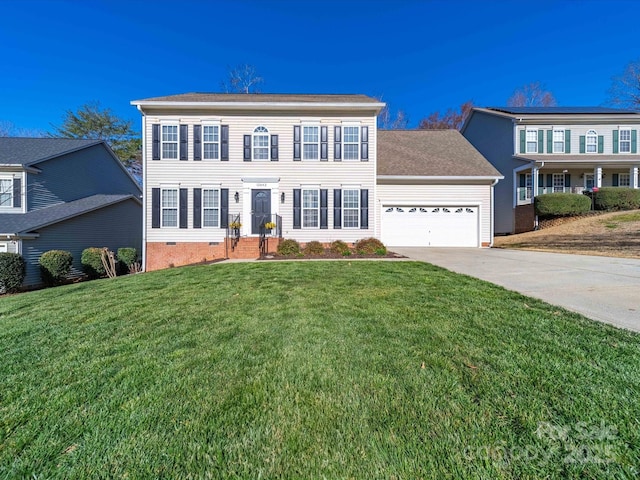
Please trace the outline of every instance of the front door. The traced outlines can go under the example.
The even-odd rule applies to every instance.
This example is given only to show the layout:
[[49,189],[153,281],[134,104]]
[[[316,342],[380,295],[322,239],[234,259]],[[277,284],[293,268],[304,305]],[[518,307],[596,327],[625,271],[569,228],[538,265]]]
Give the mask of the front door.
[[267,222],[271,221],[271,191],[268,189],[252,189],[251,197],[252,219],[252,234],[260,234],[260,226]]

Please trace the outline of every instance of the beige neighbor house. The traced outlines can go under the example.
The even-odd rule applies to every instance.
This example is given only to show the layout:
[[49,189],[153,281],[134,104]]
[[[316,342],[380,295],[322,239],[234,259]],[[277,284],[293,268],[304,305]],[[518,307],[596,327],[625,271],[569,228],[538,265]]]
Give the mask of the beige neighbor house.
[[146,271],[221,258],[256,258],[267,239],[271,250],[284,237],[304,243],[315,240],[326,243],[339,239],[349,243],[368,237],[378,237],[389,246],[418,245],[489,246],[492,238],[492,191],[500,175],[457,131],[377,131],[376,118],[384,103],[363,95],[209,94],[191,93],[132,101],[142,114],[143,134],[144,220],[144,259]]
[[580,194],[595,187],[616,187],[639,188],[638,168],[640,164],[640,155],[637,144],[637,133],[640,126],[640,114],[634,111],[597,107],[490,107],[492,108],[473,108],[462,129],[463,136],[506,177],[495,188],[495,234],[510,234],[535,229],[534,198],[542,194],[560,192]]

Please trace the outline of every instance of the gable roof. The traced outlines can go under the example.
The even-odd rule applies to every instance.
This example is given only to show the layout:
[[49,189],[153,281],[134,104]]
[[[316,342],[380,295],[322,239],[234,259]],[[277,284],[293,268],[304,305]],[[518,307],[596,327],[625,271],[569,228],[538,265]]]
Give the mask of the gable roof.
[[477,177],[498,179],[504,177],[456,130],[380,130],[377,134],[377,177],[385,176],[394,177]]
[[594,114],[637,114],[639,113],[633,110],[593,106],[581,106],[577,107],[487,107],[487,110],[490,110],[515,115],[527,114],[536,115],[559,114],[575,115]]
[[140,204],[140,200],[133,195],[129,194],[112,195],[104,194],[99,194],[68,202],[28,212],[24,214],[0,214],[0,235],[13,235],[22,234],[60,222],[111,205],[130,199],[134,199]]
[[216,103],[220,102],[243,103],[368,103],[372,104],[381,103],[377,99],[361,94],[276,94],[262,93],[258,94],[220,93],[203,93],[193,92],[174,95],[155,97],[139,100],[135,100],[130,103],[136,105],[146,103],[166,103],[170,102],[181,103]]
[[11,165],[22,165],[26,166],[31,165],[98,144],[105,143],[101,140],[72,139],[62,138],[29,138],[5,137],[0,139],[0,164]]

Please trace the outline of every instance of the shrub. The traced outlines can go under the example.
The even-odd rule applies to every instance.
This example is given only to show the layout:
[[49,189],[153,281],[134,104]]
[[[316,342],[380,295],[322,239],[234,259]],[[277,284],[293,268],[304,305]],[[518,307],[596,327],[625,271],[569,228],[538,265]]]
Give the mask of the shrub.
[[42,254],[39,260],[42,281],[47,285],[51,286],[60,285],[67,277],[71,269],[73,261],[73,257],[71,253],[67,251],[57,250],[52,250]]
[[316,241],[311,241],[306,244],[302,252],[306,255],[315,256],[319,256],[324,255],[325,251],[324,246],[320,242]]
[[335,240],[337,241],[332,242],[330,246],[330,250],[332,253],[344,256],[348,256],[351,255],[351,250],[349,246],[345,242],[340,240]]
[[354,246],[356,253],[364,255],[386,255],[386,248],[383,243],[379,240],[372,237],[368,238],[362,239],[356,242]]
[[535,197],[535,210],[536,214],[542,217],[566,216],[587,213],[591,210],[591,201],[589,197],[581,194],[561,193],[550,193]]
[[101,260],[103,248],[91,247],[83,250],[81,257],[81,262],[84,273],[91,279],[95,279],[103,276],[107,273]]
[[615,187],[605,187],[600,189],[596,192],[593,192],[595,208],[598,210],[607,210],[611,211],[620,210],[628,210],[640,208],[640,190],[638,189]]
[[23,258],[19,254],[2,252],[0,255],[0,293],[9,293],[17,291],[21,286],[24,280],[26,273],[26,264]]
[[292,239],[285,239],[278,245],[277,249],[277,253],[284,256],[295,255],[300,254],[300,246],[298,242]]
[[129,271],[129,267],[134,264],[137,260],[137,250],[134,248],[128,247],[124,247],[117,250],[118,269],[121,274],[128,273]]

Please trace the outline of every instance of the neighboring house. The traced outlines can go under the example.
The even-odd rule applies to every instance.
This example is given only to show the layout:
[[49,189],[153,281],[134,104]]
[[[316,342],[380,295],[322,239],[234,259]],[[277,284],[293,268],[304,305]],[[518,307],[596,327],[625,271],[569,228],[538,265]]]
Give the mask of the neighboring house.
[[638,168],[640,160],[637,143],[640,115],[634,111],[597,107],[493,107],[489,108],[474,108],[463,126],[462,133],[480,153],[506,177],[495,188],[495,234],[518,233],[535,229],[534,198],[541,194],[558,192],[579,193],[598,187],[622,187],[639,188]]
[[[377,132],[376,120],[383,103],[363,95],[206,94],[193,93],[133,101],[143,115],[144,241],[146,271],[225,257],[257,257],[262,225],[271,220],[278,225],[273,234],[305,243],[314,240],[327,243],[337,239],[350,242],[369,237],[379,237],[390,246],[413,245],[457,245],[488,246],[491,241],[491,186],[500,176],[458,132]],[[237,244],[229,238],[233,221],[242,223]],[[464,234],[451,234],[456,228]]]
[[41,283],[38,261],[43,252],[55,249],[70,251],[74,258],[72,274],[81,274],[81,251],[88,247],[108,247],[114,251],[120,247],[141,248],[142,220],[141,190],[112,151],[103,141],[53,138],[0,138],[0,251],[20,253],[28,264],[24,286],[35,286]]

